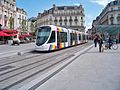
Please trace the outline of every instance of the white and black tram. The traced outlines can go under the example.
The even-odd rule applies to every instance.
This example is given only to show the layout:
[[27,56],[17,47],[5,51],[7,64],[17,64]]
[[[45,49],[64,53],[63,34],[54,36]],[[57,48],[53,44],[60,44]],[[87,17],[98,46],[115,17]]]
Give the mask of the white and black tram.
[[52,25],[45,25],[40,27],[39,27],[37,31],[36,40],[35,44],[36,42],[35,50],[38,51],[49,51],[56,50],[68,47],[73,46],[87,42],[87,34],[86,34],[82,32],[77,31],[70,29],[68,29]]

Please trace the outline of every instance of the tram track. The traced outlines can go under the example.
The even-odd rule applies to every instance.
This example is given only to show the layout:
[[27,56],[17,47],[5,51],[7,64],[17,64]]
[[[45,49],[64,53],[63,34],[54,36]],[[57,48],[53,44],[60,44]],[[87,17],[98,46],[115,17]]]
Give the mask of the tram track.
[[[14,79],[16,75],[17,76],[16,78],[20,76],[17,76],[17,75],[20,75],[21,76],[21,74],[24,74],[24,75],[22,75],[22,76],[24,76],[24,77],[20,78],[20,80],[19,79],[18,80],[15,80],[15,82],[13,80],[10,85],[4,87],[4,86],[2,90],[7,90],[9,88],[37,74],[42,72],[42,71],[44,71],[50,68],[51,67],[55,66],[56,64],[63,62],[65,60],[69,58],[70,58],[75,55],[69,55],[63,58],[63,59],[60,59],[56,61],[56,59],[53,58],[47,62],[38,65],[37,66],[30,68],[25,71],[17,73],[17,74],[13,75],[13,76],[6,78],[2,80],[0,80],[1,83],[2,82],[5,81],[4,83],[8,81],[10,81],[8,79],[11,79],[12,78]],[[33,71],[32,69],[36,69],[34,71],[36,71],[37,72],[29,73],[31,69]],[[43,65],[45,66],[45,64],[47,64],[47,66],[42,68]],[[50,64],[51,63],[51,61],[55,63]],[[56,62],[54,62],[55,60]],[[7,81],[5,81],[6,79]],[[48,64],[48,63],[50,63]],[[25,73],[25,74],[24,73]],[[25,75],[25,76],[24,75]],[[14,77],[14,78],[13,78]],[[14,83],[13,82],[14,82]]]
[[[5,66],[3,67],[2,68],[9,66],[10,68],[10,66],[13,67],[11,66],[15,67],[15,66],[11,64],[16,63],[26,60],[30,60],[30,59],[34,60],[35,62],[29,64],[16,68],[12,68],[12,70],[9,69],[8,71],[4,70],[6,71],[2,73],[0,71],[0,76],[8,73],[22,68],[26,67],[30,65],[30,66],[35,64],[46,60],[50,58],[59,56],[67,52],[69,51],[66,51],[66,52],[58,53],[60,54],[55,54],[51,56],[52,55],[48,56],[44,56],[48,54],[42,55],[37,55],[36,57],[36,55],[33,57],[26,58],[20,59],[17,60],[9,63],[4,64],[3,63],[0,67],[1,68],[1,66]],[[39,59],[42,57],[44,57],[43,56],[48,58],[45,58],[41,60]],[[36,59],[38,61],[35,61]]]
[[[48,63],[55,60],[56,59],[56,56],[53,57],[51,57],[52,58],[52,60],[50,59],[50,57],[31,63],[9,71],[4,73],[1,73],[0,76],[3,76],[3,77],[1,77],[0,82],[4,81],[5,80],[12,77],[18,75],[18,74],[15,74],[17,71],[21,71],[21,72],[19,72],[19,75],[20,73],[24,72],[34,68],[38,66],[40,66]],[[12,76],[12,75],[10,77],[8,77],[9,75],[7,75],[7,74],[13,73],[14,75]],[[5,76],[2,75],[5,75],[6,74],[6,77],[8,77],[8,78],[4,79]],[[24,71],[21,71],[22,68]],[[25,67],[27,70],[25,70]],[[34,66],[34,65],[36,65]],[[71,56],[71,55],[70,55]],[[38,64],[38,65],[37,64]]]
[[[8,65],[13,63],[20,62],[20,61],[26,60],[31,58],[34,58],[34,57],[40,57],[40,56],[44,56],[45,55],[45,53],[44,54],[43,53],[42,54],[40,53],[40,54],[38,53],[38,55],[32,55],[33,53],[30,53],[30,52],[27,53],[28,55],[25,56],[26,58],[24,58],[24,56],[19,56],[19,55],[13,57],[5,57],[5,58],[3,58],[2,60],[0,60],[0,68],[2,66]],[[69,48],[69,49],[64,49],[63,54],[64,52],[68,52],[71,51],[72,49],[75,48],[74,46],[73,48]],[[2,63],[3,60],[5,63]],[[32,56],[29,56],[29,55],[32,55]],[[17,57],[16,59],[15,57]],[[18,58],[18,57],[20,57]],[[82,46],[82,45],[81,45]],[[77,46],[76,47],[77,47]],[[61,53],[62,54],[62,53]],[[29,56],[29,57],[28,56]],[[6,60],[7,60],[7,61]],[[5,61],[6,61],[6,62]]]
[[[59,51],[54,53],[54,52],[48,54],[38,55],[36,56],[32,55],[35,57],[22,58],[21,60],[19,59],[13,62],[7,64],[7,63],[1,66],[4,66],[13,64],[26,60],[34,60],[34,62],[27,64],[17,68],[12,68],[11,70],[0,73],[0,87],[2,87],[2,90],[6,90],[26,80],[27,79],[28,79],[36,75],[37,74],[38,74],[56,65],[59,63],[63,62],[64,60],[68,60],[67,59],[72,57],[73,56],[75,55],[73,53],[77,52],[81,49],[80,48],[76,46],[76,47],[71,48],[63,50],[64,51],[60,52]],[[64,55],[64,56],[64,58],[60,59],[61,57],[56,57],[61,55],[62,57]],[[70,51],[72,50],[75,49],[72,53]],[[13,81],[11,82],[8,83],[8,81]],[[45,59],[40,59],[42,57]],[[17,80],[14,79],[17,78]],[[36,72],[31,72],[34,71]],[[21,77],[23,78],[18,78]],[[65,56],[64,54],[65,54],[66,54]],[[6,84],[7,82],[8,84]],[[38,61],[35,61],[36,60]]]

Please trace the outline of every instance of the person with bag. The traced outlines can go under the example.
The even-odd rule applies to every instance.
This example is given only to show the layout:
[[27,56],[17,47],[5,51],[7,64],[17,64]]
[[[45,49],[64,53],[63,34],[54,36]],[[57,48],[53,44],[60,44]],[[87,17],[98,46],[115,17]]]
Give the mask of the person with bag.
[[113,40],[111,35],[110,35],[108,40],[109,48],[110,50],[113,43]]
[[96,34],[94,38],[94,44],[96,48],[97,46],[98,40],[98,36]]
[[102,48],[103,42],[102,35],[99,35],[98,38],[99,48],[99,52],[102,52]]

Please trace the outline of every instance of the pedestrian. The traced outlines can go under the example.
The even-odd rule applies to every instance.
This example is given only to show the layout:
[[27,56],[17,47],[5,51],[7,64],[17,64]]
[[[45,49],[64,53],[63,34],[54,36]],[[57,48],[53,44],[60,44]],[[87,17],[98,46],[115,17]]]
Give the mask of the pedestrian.
[[94,38],[94,43],[95,47],[97,47],[98,37],[96,34]]
[[98,40],[99,48],[99,52],[102,52],[102,46],[103,42],[102,35],[98,35]]
[[113,41],[111,34],[108,39],[109,48],[110,50],[113,43],[112,41]]

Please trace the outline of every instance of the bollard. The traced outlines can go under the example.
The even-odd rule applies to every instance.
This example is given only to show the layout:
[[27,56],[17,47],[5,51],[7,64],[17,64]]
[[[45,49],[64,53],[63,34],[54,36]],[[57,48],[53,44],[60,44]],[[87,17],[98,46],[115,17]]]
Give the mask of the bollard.
[[17,55],[22,55],[22,52],[18,52]]

